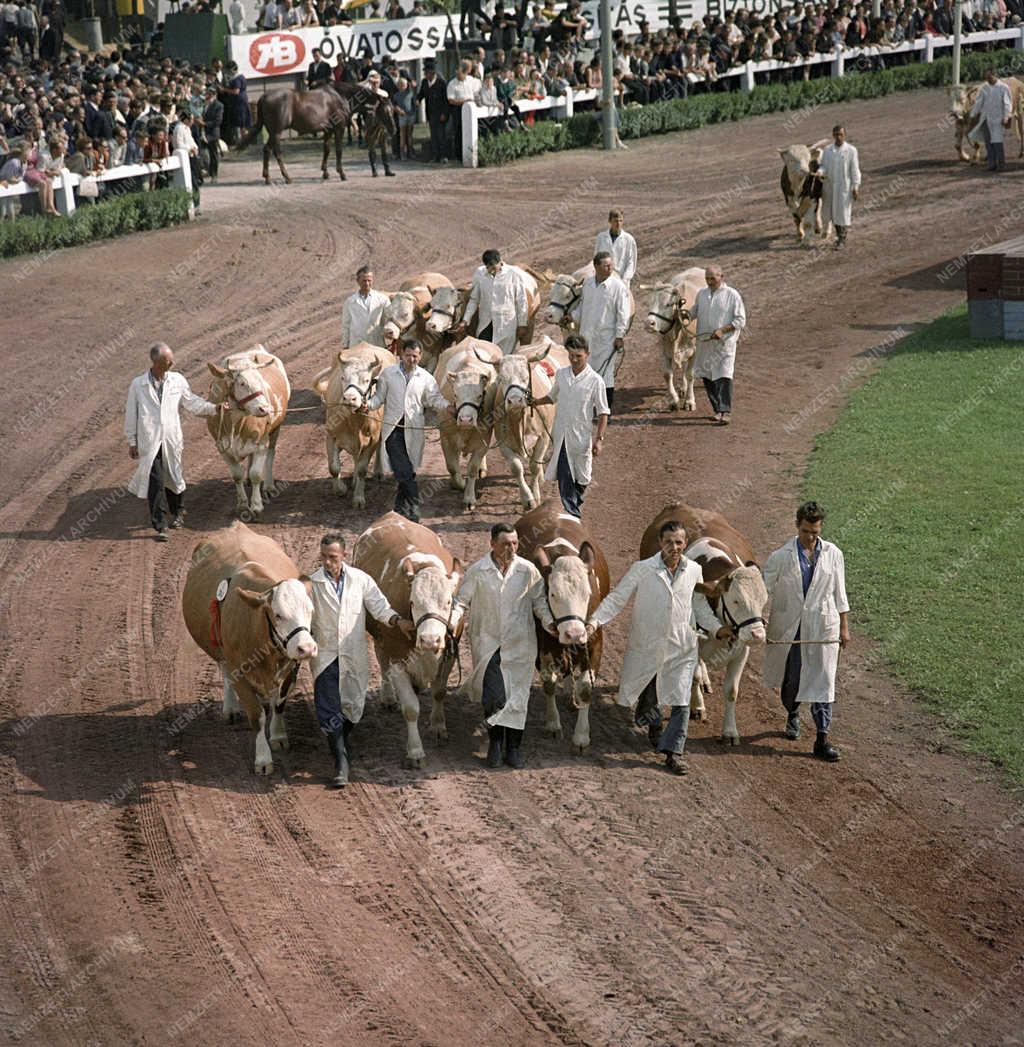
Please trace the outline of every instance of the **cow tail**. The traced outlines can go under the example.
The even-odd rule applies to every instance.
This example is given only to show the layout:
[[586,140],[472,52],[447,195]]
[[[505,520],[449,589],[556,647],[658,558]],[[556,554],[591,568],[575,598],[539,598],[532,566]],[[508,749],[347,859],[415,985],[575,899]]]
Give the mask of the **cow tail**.
[[257,102],[256,111],[256,121],[254,126],[250,130],[242,132],[235,147],[236,151],[241,152],[248,148],[253,141],[256,141],[259,134],[263,129],[264,125],[263,116],[263,109],[265,100],[265,96],[261,96]]

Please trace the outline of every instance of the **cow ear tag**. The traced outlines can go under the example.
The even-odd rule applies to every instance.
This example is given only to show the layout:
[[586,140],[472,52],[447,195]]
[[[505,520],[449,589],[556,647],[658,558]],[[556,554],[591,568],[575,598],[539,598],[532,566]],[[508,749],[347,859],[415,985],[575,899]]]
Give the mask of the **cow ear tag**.
[[229,581],[226,579],[222,579],[219,584],[216,591],[216,599],[218,603],[223,601],[228,593],[229,585]]

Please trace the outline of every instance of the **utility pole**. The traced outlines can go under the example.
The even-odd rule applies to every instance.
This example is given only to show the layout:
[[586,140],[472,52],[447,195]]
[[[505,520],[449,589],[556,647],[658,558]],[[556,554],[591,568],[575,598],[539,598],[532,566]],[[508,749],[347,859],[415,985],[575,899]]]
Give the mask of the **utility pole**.
[[962,37],[962,0],[955,0],[954,7],[954,38],[952,68],[952,82],[954,90],[960,86],[961,51]]
[[605,150],[613,150],[615,146],[615,108],[613,84],[612,32],[611,23],[611,7],[610,0],[601,0],[599,10],[602,83],[603,144]]

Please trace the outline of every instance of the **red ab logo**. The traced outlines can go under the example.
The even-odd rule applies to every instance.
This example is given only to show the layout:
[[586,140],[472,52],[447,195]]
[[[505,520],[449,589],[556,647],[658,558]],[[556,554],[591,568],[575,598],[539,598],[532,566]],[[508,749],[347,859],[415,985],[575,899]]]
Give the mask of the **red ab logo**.
[[253,69],[265,75],[272,75],[289,71],[302,63],[305,57],[305,45],[300,36],[281,33],[271,33],[259,36],[251,43],[249,51],[250,63]]

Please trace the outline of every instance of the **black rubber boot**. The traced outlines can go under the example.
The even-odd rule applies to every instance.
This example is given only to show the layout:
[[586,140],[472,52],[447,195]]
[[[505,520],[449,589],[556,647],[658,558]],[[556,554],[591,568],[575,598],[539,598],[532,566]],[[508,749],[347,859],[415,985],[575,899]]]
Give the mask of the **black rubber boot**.
[[801,725],[798,711],[789,712],[785,732],[785,737],[790,740],[795,740],[799,739],[801,731]]
[[503,747],[505,740],[505,728],[501,726],[488,726],[488,732],[490,741],[486,759],[486,763],[489,768],[497,768],[502,765],[503,753]]
[[507,748],[505,758],[505,763],[514,769],[522,769],[525,763],[521,753],[521,744],[524,731],[506,728],[506,734]]
[[666,757],[665,769],[670,773],[676,776],[685,776],[687,773],[687,768],[683,756],[669,753]]
[[342,738],[349,763],[353,760],[354,754],[350,738],[355,725],[352,721],[345,719],[342,728]]
[[840,751],[828,742],[828,733],[819,731],[816,740],[813,751],[813,755],[828,762],[837,762],[840,758]]
[[337,789],[344,788],[349,782],[349,763],[343,735],[343,729],[338,729],[327,735],[328,746],[334,758],[335,770],[334,776],[330,783],[330,787]]

